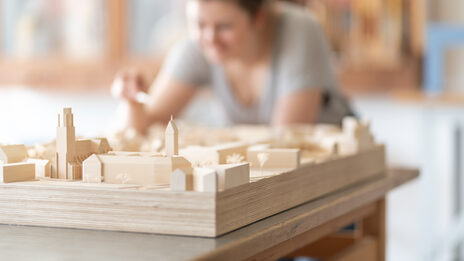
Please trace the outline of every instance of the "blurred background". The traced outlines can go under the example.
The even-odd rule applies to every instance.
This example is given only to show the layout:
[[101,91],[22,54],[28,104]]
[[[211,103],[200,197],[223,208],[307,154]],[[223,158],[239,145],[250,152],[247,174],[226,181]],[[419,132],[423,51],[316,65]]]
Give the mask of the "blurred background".
[[[324,28],[332,45],[337,73],[342,91],[349,96],[358,114],[372,120],[372,128],[377,141],[387,143],[388,164],[421,168],[420,180],[393,191],[388,198],[388,227],[387,260],[464,260],[464,192],[464,140],[464,36],[464,0],[304,0],[296,2],[314,13]],[[23,143],[30,144],[50,141],[55,137],[56,114],[62,106],[73,106],[77,134],[89,137],[103,135],[110,125],[118,103],[110,97],[109,88],[115,74],[119,69],[134,66],[142,69],[148,80],[154,78],[166,53],[175,41],[185,33],[183,0],[0,0],[0,143]],[[195,99],[183,115],[184,119],[214,126],[224,124],[220,106],[206,90]]]

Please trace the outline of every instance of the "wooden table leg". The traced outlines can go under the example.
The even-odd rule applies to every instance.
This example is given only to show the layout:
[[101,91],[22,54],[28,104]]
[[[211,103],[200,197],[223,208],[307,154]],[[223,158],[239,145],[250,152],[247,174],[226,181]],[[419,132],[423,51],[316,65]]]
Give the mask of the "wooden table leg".
[[367,217],[363,220],[363,232],[364,236],[371,236],[377,238],[377,261],[385,261],[386,255],[386,199],[382,198],[376,202],[376,211],[371,215]]
[[[344,222],[338,223],[338,226],[333,227],[335,220],[331,221],[332,227],[332,231],[336,231],[350,222],[360,221],[359,235],[355,230],[351,235],[343,233],[339,231],[334,234],[329,233],[324,237],[288,255],[288,257],[305,256],[309,256],[332,261],[359,260],[372,260],[385,261],[386,226],[385,225],[386,220],[385,211],[386,203],[384,198],[377,200],[369,205],[371,210],[368,215],[363,215],[356,219],[349,214],[342,216]],[[361,213],[360,209],[353,212]],[[315,230],[307,233],[314,234]]]

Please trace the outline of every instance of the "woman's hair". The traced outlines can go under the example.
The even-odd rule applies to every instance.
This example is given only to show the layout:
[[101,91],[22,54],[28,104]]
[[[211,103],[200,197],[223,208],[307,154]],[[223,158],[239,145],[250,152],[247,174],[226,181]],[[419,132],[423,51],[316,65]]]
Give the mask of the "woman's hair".
[[[231,2],[236,4],[244,10],[250,15],[253,17],[257,14],[260,9],[268,0],[215,0],[218,1]],[[212,0],[200,0],[203,1],[214,1]]]
[[264,4],[267,1],[265,0],[228,0],[236,3],[242,8],[246,11],[252,16],[255,16]]

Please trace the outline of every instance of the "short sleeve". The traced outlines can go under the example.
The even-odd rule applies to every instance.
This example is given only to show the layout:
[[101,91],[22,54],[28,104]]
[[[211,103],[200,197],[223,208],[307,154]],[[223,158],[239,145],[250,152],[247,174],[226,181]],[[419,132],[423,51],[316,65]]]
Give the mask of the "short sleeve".
[[331,62],[331,56],[330,45],[322,29],[308,11],[299,11],[297,15],[283,17],[284,20],[280,29],[280,33],[281,41],[279,41],[278,59],[276,72],[277,74],[278,96],[285,96],[300,91],[313,88],[329,89],[336,87],[336,82],[333,68]]
[[169,77],[171,77],[175,80],[194,87],[199,87],[207,85],[210,81],[210,66],[203,54],[195,42],[190,39],[184,39],[179,42],[170,50],[163,63],[160,73]]

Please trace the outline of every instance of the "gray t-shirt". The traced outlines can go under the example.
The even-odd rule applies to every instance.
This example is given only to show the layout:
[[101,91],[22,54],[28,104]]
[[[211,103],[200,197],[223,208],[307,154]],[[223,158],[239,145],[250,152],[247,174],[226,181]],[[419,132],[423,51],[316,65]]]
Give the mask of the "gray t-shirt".
[[274,109],[277,100],[288,95],[313,88],[322,88],[324,95],[323,104],[318,118],[318,122],[339,124],[344,116],[351,113],[348,103],[339,93],[331,64],[329,44],[322,30],[309,12],[292,4],[284,3],[279,3],[279,12],[273,38],[271,62],[264,89],[261,96],[253,105],[246,107],[237,101],[233,92],[229,85],[224,69],[219,65],[208,62],[199,48],[193,40],[185,39],[175,46],[166,58],[161,72],[179,81],[194,86],[211,86],[220,100],[231,123],[244,123],[267,124],[271,122]]

